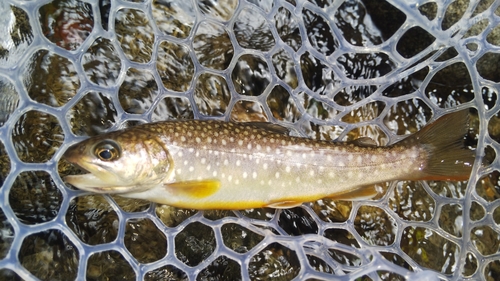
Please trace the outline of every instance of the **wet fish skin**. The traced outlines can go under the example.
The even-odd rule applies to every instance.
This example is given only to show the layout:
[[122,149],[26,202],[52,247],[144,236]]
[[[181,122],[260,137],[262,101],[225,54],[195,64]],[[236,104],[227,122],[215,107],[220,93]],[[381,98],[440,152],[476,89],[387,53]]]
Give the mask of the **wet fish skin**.
[[[463,136],[467,130],[468,112],[464,110],[444,116],[415,134],[396,144],[386,147],[357,146],[352,143],[335,143],[295,137],[247,124],[228,123],[210,120],[168,121],[142,125],[93,137],[69,148],[63,157],[91,173],[84,175],[65,176],[65,181],[81,189],[98,193],[113,193],[132,198],[145,199],[155,202],[184,208],[201,209],[241,209],[263,207],[286,208],[327,197],[356,199],[371,197],[376,193],[371,184],[395,180],[467,180],[474,160],[474,152],[463,148]],[[110,156],[114,159],[100,160],[98,154],[103,148],[114,148],[115,154],[104,152],[103,156]]]

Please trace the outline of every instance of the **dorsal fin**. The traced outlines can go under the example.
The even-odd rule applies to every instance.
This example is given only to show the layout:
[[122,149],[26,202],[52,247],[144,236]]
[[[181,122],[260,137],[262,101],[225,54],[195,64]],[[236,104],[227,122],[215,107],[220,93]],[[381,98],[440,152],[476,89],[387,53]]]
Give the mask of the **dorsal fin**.
[[350,142],[351,143],[357,146],[366,147],[372,147],[377,146],[377,144],[372,138],[366,137],[362,137],[357,139],[356,139]]
[[290,131],[289,129],[285,127],[280,125],[267,122],[246,122],[242,124],[244,124],[253,126],[268,131],[280,134],[283,134],[288,135]]

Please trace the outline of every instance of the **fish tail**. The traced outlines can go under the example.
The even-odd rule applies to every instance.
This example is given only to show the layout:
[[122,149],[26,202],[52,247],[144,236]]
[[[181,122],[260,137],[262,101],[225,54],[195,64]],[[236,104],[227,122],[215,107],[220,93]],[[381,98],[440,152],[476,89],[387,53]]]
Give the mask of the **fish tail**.
[[470,176],[471,171],[475,158],[475,152],[464,147],[464,137],[469,128],[469,110],[462,110],[457,112],[445,115],[425,127],[415,134],[400,143],[406,146],[413,146],[416,144],[425,149],[427,153],[426,163],[416,177],[420,180],[447,180],[456,181],[467,180]]

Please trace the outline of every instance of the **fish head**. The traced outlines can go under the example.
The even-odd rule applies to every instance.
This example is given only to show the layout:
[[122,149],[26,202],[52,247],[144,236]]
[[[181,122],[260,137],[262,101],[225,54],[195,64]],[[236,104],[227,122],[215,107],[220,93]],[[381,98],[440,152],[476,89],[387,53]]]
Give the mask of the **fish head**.
[[63,156],[67,161],[78,166],[89,173],[85,174],[65,176],[64,181],[80,189],[97,193],[110,193],[119,194],[143,191],[153,187],[170,177],[173,168],[172,161],[168,150],[158,137],[153,134],[136,130],[126,130],[113,132],[88,139],[69,147]]

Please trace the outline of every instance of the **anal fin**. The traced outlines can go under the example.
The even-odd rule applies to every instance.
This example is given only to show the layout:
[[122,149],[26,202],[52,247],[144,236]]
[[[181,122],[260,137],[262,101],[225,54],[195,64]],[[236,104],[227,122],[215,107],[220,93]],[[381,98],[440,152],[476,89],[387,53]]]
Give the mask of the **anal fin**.
[[343,193],[337,194],[333,194],[329,196],[327,196],[327,198],[335,200],[339,200],[354,201],[359,200],[370,199],[377,195],[378,193],[374,185],[370,185],[372,186],[363,186],[353,190]]
[[269,204],[268,203],[265,207],[280,209],[284,209],[296,207],[301,205],[303,202],[296,201],[290,200],[286,200],[288,201],[283,201],[273,202]]

